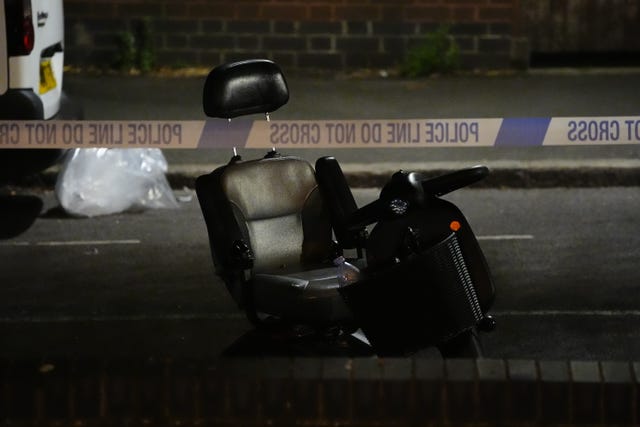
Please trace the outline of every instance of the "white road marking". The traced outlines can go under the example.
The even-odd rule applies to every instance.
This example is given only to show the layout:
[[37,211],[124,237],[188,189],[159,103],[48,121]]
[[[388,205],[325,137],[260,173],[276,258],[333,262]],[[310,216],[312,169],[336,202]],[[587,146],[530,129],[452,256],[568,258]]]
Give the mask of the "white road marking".
[[[241,320],[245,319],[244,313],[203,313],[167,314],[149,315],[145,314],[119,315],[88,315],[66,316],[28,316],[0,317],[0,324],[20,324],[27,323],[36,324],[57,323],[61,324],[68,323],[93,322],[104,323],[120,322],[157,321],[193,321],[201,320],[210,321]],[[501,310],[497,311],[489,311],[492,316],[512,316],[551,317],[555,316],[578,317],[640,317],[640,310],[514,310]]]
[[47,247],[70,246],[95,246],[118,245],[134,245],[141,244],[141,241],[136,239],[128,239],[126,240],[98,240],[76,241],[48,241],[30,242],[26,241],[4,242],[0,242],[0,246],[13,246],[17,247],[26,246],[43,246]]
[[581,316],[604,317],[640,317],[640,310],[503,310],[501,311],[490,311],[490,314],[498,316],[532,316],[536,317],[553,316],[558,316],[577,317]]
[[84,241],[59,241],[37,242],[36,243],[37,246],[90,246],[113,245],[129,245],[140,244],[142,241],[135,239],[130,239],[128,240],[106,240]]
[[479,236],[478,235],[477,240],[491,241],[498,240],[533,240],[535,236],[531,235],[523,234],[525,235],[495,235]]
[[[47,247],[72,246],[96,246],[119,245],[133,245],[142,244],[141,240],[135,239],[124,239],[122,240],[95,240],[59,241],[40,241],[36,242],[24,241],[10,241],[0,242],[0,246],[11,247],[42,246]],[[495,235],[479,236],[476,238],[480,241],[513,240],[534,240],[534,235]]]
[[160,321],[182,321],[205,320],[231,320],[246,319],[245,313],[193,313],[191,314],[178,314],[148,315],[144,314],[134,315],[88,315],[66,316],[28,316],[0,317],[0,324],[13,324],[30,323],[35,324],[58,323],[96,322],[105,323],[113,322]]

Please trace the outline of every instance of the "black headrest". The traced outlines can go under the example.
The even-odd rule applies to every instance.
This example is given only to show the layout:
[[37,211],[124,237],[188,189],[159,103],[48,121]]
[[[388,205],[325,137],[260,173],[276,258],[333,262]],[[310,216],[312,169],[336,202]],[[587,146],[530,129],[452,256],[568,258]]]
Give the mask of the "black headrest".
[[288,102],[289,96],[287,83],[281,70],[274,62],[263,59],[254,59],[221,65],[213,69],[207,77],[203,92],[203,105],[205,114],[210,117],[231,118],[243,115],[272,112]]

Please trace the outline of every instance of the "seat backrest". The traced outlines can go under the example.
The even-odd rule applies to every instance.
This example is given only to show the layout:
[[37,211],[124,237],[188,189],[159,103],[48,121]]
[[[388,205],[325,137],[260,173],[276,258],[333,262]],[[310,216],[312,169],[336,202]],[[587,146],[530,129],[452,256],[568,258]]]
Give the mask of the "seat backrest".
[[218,270],[230,268],[230,262],[226,258],[234,241],[241,239],[247,243],[254,256],[253,269],[254,273],[302,269],[322,262],[329,258],[333,249],[330,222],[317,186],[312,166],[304,160],[292,157],[276,157],[250,161],[232,163],[198,179],[197,186],[198,195],[208,229],[214,262]]

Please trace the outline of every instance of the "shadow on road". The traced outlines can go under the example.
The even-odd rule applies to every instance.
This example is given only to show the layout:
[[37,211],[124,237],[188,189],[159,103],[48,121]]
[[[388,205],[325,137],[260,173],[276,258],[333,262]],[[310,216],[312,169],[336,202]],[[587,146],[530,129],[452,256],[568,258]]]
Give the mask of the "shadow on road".
[[41,199],[35,196],[23,195],[0,195],[0,239],[9,239],[20,235],[31,227],[40,213],[43,207],[43,203]]
[[223,351],[222,357],[370,357],[374,355],[372,348],[350,335],[332,336],[322,336],[315,333],[300,337],[294,337],[290,335],[269,333],[255,329],[244,334]]

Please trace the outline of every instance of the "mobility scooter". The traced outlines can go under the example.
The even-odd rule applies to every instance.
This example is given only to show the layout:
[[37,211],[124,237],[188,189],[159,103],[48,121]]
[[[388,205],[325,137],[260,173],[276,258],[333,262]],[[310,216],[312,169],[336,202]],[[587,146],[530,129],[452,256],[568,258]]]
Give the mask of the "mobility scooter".
[[[381,356],[408,355],[429,347],[437,347],[444,357],[481,357],[477,331],[493,329],[494,323],[487,313],[493,302],[495,291],[486,261],[470,226],[460,210],[440,196],[480,180],[489,172],[487,168],[479,166],[428,179],[417,173],[400,171],[392,175],[376,201],[359,208],[335,157],[321,157],[314,167],[305,160],[271,151],[261,159],[245,160],[235,154],[226,165],[196,179],[196,191],[207,227],[214,268],[235,301],[262,334],[274,336],[288,330],[292,340],[300,339],[302,329],[321,336],[348,336],[357,331],[373,354]],[[210,117],[230,119],[243,115],[274,112],[289,100],[287,83],[279,67],[269,60],[256,59],[222,65],[213,69],[206,80],[203,97],[204,113]],[[347,252],[354,255],[346,260],[358,267],[359,275],[346,284],[333,261]]]

